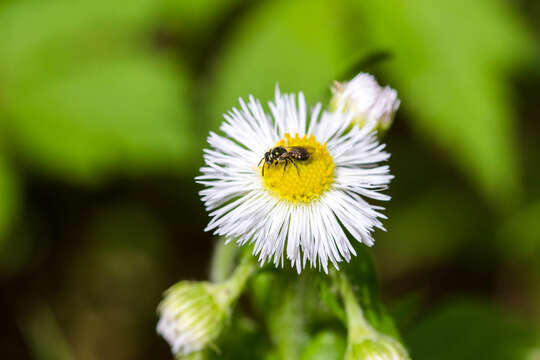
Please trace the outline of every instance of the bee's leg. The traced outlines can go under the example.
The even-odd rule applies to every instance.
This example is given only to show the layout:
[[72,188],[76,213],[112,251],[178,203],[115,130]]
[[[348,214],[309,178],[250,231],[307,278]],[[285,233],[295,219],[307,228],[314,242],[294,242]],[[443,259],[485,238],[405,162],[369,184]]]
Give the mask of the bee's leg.
[[264,178],[264,168],[266,164],[266,162],[264,162],[262,168],[262,175]]
[[283,172],[282,176],[286,175],[285,174],[286,168],[288,164],[289,159],[287,158],[285,158],[285,163]]
[[296,169],[297,171],[298,177],[299,175],[299,170],[293,159],[290,159],[291,162]]
[[257,167],[259,167],[261,163],[265,158],[264,157],[262,158],[261,159],[258,164]]

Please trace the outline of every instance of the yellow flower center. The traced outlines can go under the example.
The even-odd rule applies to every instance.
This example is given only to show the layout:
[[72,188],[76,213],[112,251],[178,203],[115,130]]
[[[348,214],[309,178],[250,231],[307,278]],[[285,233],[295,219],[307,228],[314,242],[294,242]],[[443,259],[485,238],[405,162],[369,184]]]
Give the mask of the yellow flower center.
[[[313,135],[300,137],[296,134],[294,138],[287,132],[282,139],[276,143],[273,148],[281,146],[288,150],[288,153],[282,157],[282,161],[270,166],[264,164],[264,177],[262,174],[262,164],[259,168],[259,174],[263,177],[263,182],[266,188],[278,197],[295,203],[300,202],[307,203],[319,198],[332,184],[334,176],[334,164],[325,144],[320,144]],[[308,160],[302,160],[294,157],[295,150],[291,147],[300,147],[306,150],[309,155]],[[283,160],[284,156],[295,162]]]

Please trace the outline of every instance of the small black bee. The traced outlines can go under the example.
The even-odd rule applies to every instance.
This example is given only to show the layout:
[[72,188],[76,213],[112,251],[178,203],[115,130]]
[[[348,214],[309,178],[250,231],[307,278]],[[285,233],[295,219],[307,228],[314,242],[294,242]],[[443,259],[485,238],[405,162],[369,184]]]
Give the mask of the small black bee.
[[273,164],[275,166],[280,163],[285,162],[283,173],[284,174],[287,166],[290,161],[296,169],[299,175],[298,168],[296,165],[294,160],[305,161],[309,159],[310,155],[306,148],[297,146],[289,147],[277,146],[270,150],[265,153],[263,158],[259,162],[258,166],[264,161],[262,170],[262,174],[264,177],[264,169],[265,165],[270,166]]

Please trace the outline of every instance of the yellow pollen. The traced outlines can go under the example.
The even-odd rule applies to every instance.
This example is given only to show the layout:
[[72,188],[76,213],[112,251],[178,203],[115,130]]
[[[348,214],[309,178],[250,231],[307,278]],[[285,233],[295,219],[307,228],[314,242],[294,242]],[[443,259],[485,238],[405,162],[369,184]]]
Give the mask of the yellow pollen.
[[[285,161],[269,167],[265,164],[263,180],[265,187],[278,197],[296,203],[300,202],[307,203],[319,198],[328,189],[332,183],[334,178],[334,164],[325,144],[320,144],[313,135],[300,137],[296,134],[294,138],[287,132],[282,139],[273,146],[282,146],[289,150],[292,146],[301,147],[307,150],[309,154],[309,158],[305,160],[292,159],[297,166],[298,171],[290,161],[284,173]],[[262,164],[259,168],[259,173],[262,177]]]

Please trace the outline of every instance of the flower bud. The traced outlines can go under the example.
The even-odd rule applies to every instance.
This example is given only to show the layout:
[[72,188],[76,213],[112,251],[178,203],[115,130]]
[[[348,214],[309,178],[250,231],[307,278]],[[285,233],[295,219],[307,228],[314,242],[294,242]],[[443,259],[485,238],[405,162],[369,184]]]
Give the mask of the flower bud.
[[354,117],[355,123],[362,127],[367,125],[372,126],[376,131],[384,132],[388,130],[392,124],[394,116],[400,106],[400,101],[395,90],[387,86],[383,88],[380,86],[372,75],[365,73],[360,73],[350,81],[342,83],[336,82],[332,90],[333,96],[330,103],[330,107],[332,111],[348,111],[352,113]]
[[157,332],[162,335],[169,344],[177,358],[195,360],[204,359],[203,350],[210,348],[216,349],[215,343],[229,319],[235,302],[241,294],[248,280],[257,269],[255,261],[247,251],[239,264],[229,278],[219,283],[181,281],[174,285],[166,291],[164,297],[157,310],[160,317],[157,326]]
[[356,343],[351,344],[349,345],[345,355],[345,360],[411,360],[407,352],[400,343],[390,337],[382,335],[380,335],[374,338],[368,338]]
[[223,298],[223,286],[211,284],[206,282],[196,282],[182,281],[168,289],[163,300],[158,307],[158,313],[160,317],[157,327],[157,332],[163,336],[170,345],[174,354],[182,356],[204,349],[213,343],[220,334],[229,315],[228,307],[219,300]]

